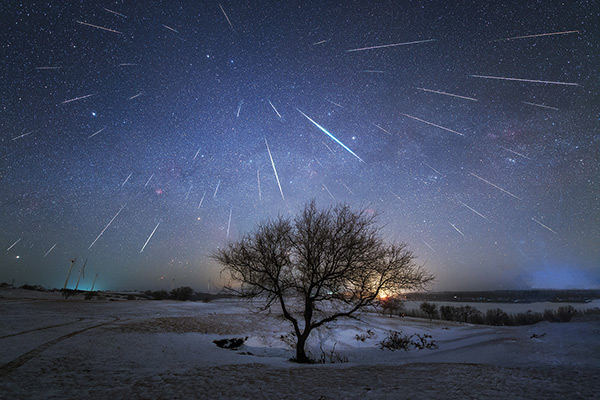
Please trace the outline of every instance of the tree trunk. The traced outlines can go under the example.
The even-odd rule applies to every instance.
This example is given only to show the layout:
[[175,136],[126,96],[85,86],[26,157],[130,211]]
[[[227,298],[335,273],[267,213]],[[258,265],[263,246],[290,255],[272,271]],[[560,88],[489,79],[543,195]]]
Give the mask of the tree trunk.
[[304,334],[298,336],[298,338],[296,346],[296,356],[295,361],[299,363],[310,363],[311,360],[308,358],[305,352],[305,346],[308,336],[307,332],[302,333]]

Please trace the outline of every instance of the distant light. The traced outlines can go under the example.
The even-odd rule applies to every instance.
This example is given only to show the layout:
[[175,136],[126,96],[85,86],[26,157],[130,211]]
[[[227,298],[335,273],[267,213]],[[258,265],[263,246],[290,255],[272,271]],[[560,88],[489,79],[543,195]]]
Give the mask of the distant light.
[[95,117],[97,115],[96,112],[92,112],[91,115]]
[[21,257],[18,255],[14,258],[19,259]]

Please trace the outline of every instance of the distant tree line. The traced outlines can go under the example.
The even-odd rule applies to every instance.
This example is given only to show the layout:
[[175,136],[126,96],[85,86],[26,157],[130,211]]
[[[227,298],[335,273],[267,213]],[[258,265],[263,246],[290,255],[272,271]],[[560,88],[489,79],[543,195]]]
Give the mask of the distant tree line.
[[596,315],[600,314],[600,309],[596,308],[582,311],[578,311],[570,305],[564,306],[560,306],[557,310],[547,309],[542,312],[536,312],[529,310],[526,312],[508,314],[499,308],[489,309],[484,313],[470,305],[452,306],[445,305],[438,308],[437,304],[428,302],[421,303],[419,309],[406,309],[403,302],[395,298],[385,298],[380,301],[380,309],[383,314],[416,317],[475,324],[481,324],[497,326],[514,326],[535,324],[542,321],[555,322],[569,322],[574,316]]

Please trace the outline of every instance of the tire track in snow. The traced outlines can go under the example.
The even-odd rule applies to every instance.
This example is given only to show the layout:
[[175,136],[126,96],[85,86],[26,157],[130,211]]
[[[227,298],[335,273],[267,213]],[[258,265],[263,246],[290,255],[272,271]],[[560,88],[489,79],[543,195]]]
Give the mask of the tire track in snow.
[[23,365],[30,360],[36,357],[47,349],[60,342],[67,339],[87,331],[93,329],[112,323],[120,319],[116,318],[114,320],[91,326],[59,337],[43,344],[9,362],[0,367],[0,379],[8,375]]
[[24,331],[16,333],[10,334],[0,337],[0,340],[3,339],[20,335],[43,330],[55,328],[73,324],[80,322],[85,319],[80,317],[78,320],[65,323],[48,326]]

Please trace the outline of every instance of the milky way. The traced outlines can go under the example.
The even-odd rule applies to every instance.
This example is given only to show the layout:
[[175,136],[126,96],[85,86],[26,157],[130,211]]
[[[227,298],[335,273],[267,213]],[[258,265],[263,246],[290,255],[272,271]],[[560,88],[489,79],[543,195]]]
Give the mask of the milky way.
[[591,2],[498,2],[265,2],[88,2],[38,3],[26,1],[2,6],[5,35],[2,43],[0,143],[0,281],[62,287],[72,259],[77,258],[74,271],[89,260],[79,288],[89,288],[96,273],[96,289],[168,289],[173,285],[205,289],[208,281],[219,282],[219,267],[210,257],[212,251],[251,230],[261,221],[280,215],[293,216],[313,197],[322,208],[340,202],[378,214],[385,239],[408,242],[420,262],[437,275],[436,290],[548,287],[600,287],[600,125],[599,92],[600,40],[597,11]]

